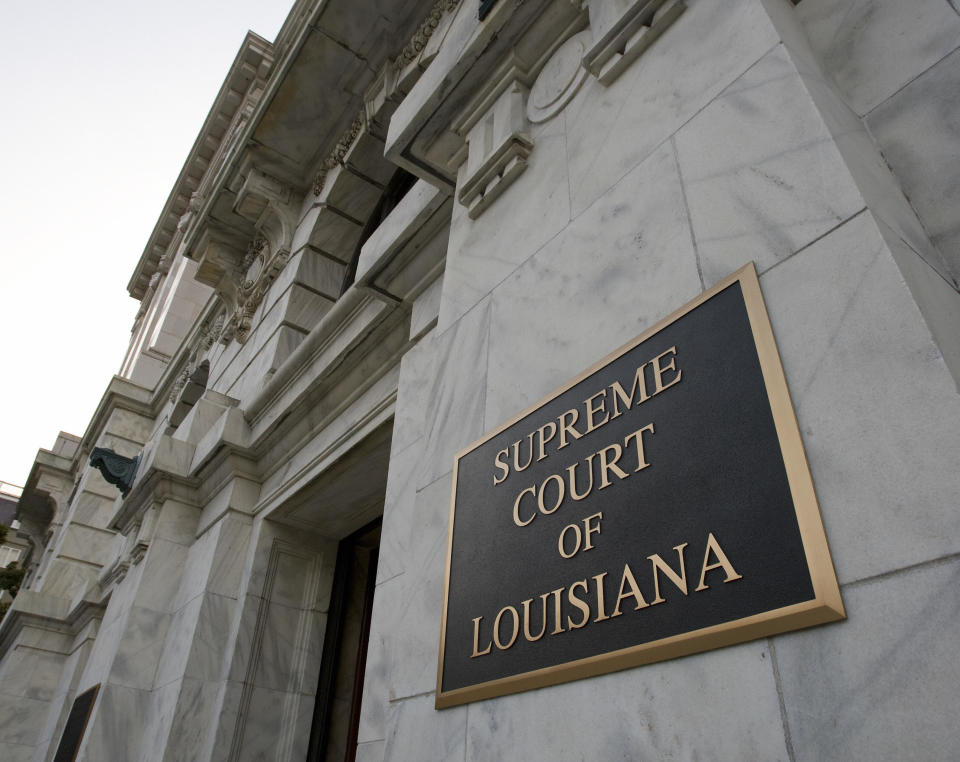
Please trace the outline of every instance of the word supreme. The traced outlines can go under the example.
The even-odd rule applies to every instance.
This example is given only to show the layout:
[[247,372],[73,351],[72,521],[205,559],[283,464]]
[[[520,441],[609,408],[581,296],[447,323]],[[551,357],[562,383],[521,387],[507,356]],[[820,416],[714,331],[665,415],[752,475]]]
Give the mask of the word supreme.
[[[495,455],[493,482],[496,486],[506,480],[512,471],[519,472],[526,470],[536,458],[537,463],[548,457],[548,444],[556,442],[555,451],[563,450],[570,442],[592,432],[620,416],[632,407],[638,406],[681,381],[682,372],[676,365],[677,349],[673,346],[636,368],[628,394],[621,382],[616,381],[587,398],[581,405],[567,410]],[[584,414],[581,422],[581,409]]]
[[[684,374],[677,364],[677,348],[673,346],[636,368],[628,391],[620,381],[615,381],[584,400],[582,405],[567,410],[497,453],[494,458],[493,485],[499,485],[513,473],[521,472],[555,452],[562,450],[575,440],[587,435],[680,382]],[[596,461],[598,489],[602,490],[612,484],[612,475],[621,480],[650,466],[646,459],[644,435],[654,435],[654,423],[649,423],[626,436],[621,442],[613,442],[536,484],[524,487],[514,498],[512,515],[514,524],[519,527],[527,526],[540,514],[553,514],[567,498],[578,502],[589,496],[595,485],[594,473]]]

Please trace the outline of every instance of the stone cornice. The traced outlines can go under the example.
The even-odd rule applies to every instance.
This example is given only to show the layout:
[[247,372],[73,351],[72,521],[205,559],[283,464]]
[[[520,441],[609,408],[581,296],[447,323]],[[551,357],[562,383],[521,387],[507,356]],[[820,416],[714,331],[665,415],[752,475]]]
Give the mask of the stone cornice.
[[[275,96],[296,59],[297,55],[305,40],[313,31],[311,23],[307,22],[297,26],[295,36],[290,36],[284,39],[285,55],[274,62],[262,96],[256,104],[250,117],[242,128],[237,139],[237,144],[241,150],[249,143],[254,132],[272,103]],[[222,172],[209,189],[196,214],[197,223],[186,229],[181,246],[188,257],[202,231],[202,222],[208,218],[219,195],[226,185],[229,172]],[[310,21],[316,16],[318,9],[324,3],[314,0],[314,8],[307,14]],[[302,8],[293,11],[303,14]],[[286,29],[287,23],[281,30],[282,35]],[[289,30],[286,35],[292,35]]]
[[229,137],[228,129],[238,109],[244,104],[244,97],[252,79],[267,77],[273,63],[273,45],[252,32],[248,32],[175,183],[127,287],[132,297],[140,299],[145,295],[150,279],[158,270],[161,260],[175,236],[181,217],[189,210],[192,194],[197,190],[208,170],[217,170],[211,163],[221,146],[222,141]]
[[[181,249],[188,257],[196,258],[194,249],[207,221],[223,211],[218,201],[221,194],[235,194],[246,166],[263,164],[261,170],[274,176],[298,193],[307,192],[314,184],[322,187],[324,170],[329,171],[330,157],[338,155],[337,145],[347,141],[340,152],[348,147],[356,136],[357,116],[363,114],[364,102],[353,88],[362,88],[367,82],[358,82],[338,90],[332,87],[324,91],[322,117],[287,114],[287,99],[276,97],[284,86],[297,80],[291,73],[300,65],[299,77],[308,81],[316,80],[316,50],[310,48],[312,35],[328,42],[332,39],[340,55],[353,56],[355,65],[373,79],[373,70],[387,61],[390,53],[372,35],[354,50],[329,24],[335,24],[343,10],[336,2],[315,0],[296,4],[278,37],[280,54],[274,64],[262,94],[236,138],[237,147],[230,159],[230,170],[220,172],[205,194],[194,216],[195,224],[190,225],[184,233]],[[309,122],[311,136],[318,140],[313,157],[295,159],[282,147],[267,145],[260,131],[266,122],[275,126],[289,116],[292,120],[289,130],[302,129]],[[408,11],[408,16],[391,18],[392,25],[402,36],[406,28],[415,37],[422,35],[431,22]],[[349,0],[342,0],[341,5],[346,6]],[[308,139],[305,132],[299,139]]]

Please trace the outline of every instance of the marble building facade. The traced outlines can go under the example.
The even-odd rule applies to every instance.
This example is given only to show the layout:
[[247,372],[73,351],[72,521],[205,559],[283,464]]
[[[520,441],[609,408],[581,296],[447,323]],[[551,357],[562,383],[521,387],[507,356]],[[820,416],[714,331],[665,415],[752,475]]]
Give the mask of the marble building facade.
[[[957,724],[960,525],[957,455],[960,450],[960,12],[949,0],[496,0],[481,21],[473,0],[297,0],[275,41],[246,37],[134,269],[128,291],[141,302],[128,353],[81,438],[63,434],[36,458],[19,504],[20,533],[30,542],[29,577],[0,627],[0,757],[11,762],[52,760],[71,737],[80,760],[272,760],[953,759],[960,742]],[[454,454],[750,261],[755,263],[805,446],[848,619],[637,668],[440,710],[434,707]],[[125,476],[89,465],[99,447],[131,466]],[[93,697],[79,730],[67,721],[82,696]]]

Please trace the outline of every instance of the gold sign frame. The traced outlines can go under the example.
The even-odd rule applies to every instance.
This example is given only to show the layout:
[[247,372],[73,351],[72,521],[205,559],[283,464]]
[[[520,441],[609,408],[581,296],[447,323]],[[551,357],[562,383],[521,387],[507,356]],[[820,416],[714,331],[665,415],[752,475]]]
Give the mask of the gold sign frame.
[[[750,262],[635,338],[584,370],[577,376],[457,453],[454,462],[435,707],[440,709],[657,662],[821,624],[845,619],[845,612],[812,479],[783,368],[754,264]],[[742,618],[605,653],[447,691],[442,688],[459,461],[462,457],[646,340],[647,340],[739,280],[783,459],[814,594],[812,599]]]

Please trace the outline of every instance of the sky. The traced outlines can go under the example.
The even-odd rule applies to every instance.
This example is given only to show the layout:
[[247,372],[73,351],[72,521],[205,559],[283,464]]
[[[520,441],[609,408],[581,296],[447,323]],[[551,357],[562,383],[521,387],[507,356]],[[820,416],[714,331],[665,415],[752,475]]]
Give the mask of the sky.
[[60,430],[82,436],[112,376],[119,371],[139,304],[125,289],[181,168],[248,29],[273,42],[294,0],[122,0],[17,2],[6,0],[0,3],[8,68],[0,128],[0,354],[0,481],[23,486],[39,448],[51,449]]

